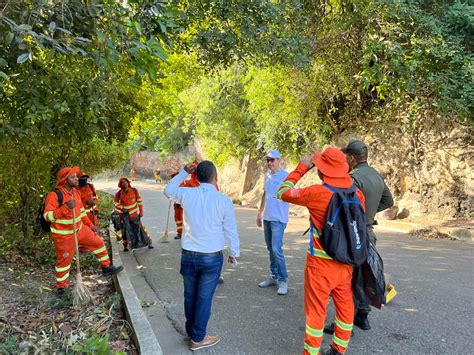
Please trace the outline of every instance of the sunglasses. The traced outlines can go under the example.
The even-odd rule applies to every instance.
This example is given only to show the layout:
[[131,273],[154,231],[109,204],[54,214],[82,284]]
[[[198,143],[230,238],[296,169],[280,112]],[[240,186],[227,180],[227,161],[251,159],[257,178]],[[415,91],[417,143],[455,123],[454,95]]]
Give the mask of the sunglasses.
[[274,162],[275,160],[275,158],[266,158],[266,162],[268,163],[269,162]]

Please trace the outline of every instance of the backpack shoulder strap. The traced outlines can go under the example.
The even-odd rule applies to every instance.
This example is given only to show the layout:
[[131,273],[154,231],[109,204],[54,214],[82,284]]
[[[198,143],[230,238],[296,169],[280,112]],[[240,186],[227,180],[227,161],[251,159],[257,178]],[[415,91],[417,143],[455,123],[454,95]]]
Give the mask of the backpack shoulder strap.
[[119,191],[117,193],[118,202],[120,202],[121,195],[121,191],[123,190],[119,189]]
[[58,207],[62,205],[63,201],[63,195],[61,191],[57,188],[55,188],[54,191],[56,193],[59,205]]
[[93,194],[94,198],[95,197],[97,196],[95,188],[93,184],[89,183],[88,184],[89,188],[92,190]]
[[137,193],[138,195],[137,190],[137,189],[133,187],[132,188],[134,192],[136,200],[138,198]]

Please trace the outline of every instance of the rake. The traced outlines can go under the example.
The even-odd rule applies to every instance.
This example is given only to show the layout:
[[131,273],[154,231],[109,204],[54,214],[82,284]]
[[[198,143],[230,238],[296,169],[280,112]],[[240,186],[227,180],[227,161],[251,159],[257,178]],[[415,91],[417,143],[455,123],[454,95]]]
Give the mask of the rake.
[[77,236],[76,221],[76,217],[75,206],[72,210],[73,220],[73,228],[74,236],[76,251],[76,265],[77,269],[76,282],[74,287],[72,291],[73,301],[73,305],[75,309],[80,309],[80,307],[87,304],[91,302],[93,298],[91,293],[84,283],[83,283],[79,260],[79,248]]

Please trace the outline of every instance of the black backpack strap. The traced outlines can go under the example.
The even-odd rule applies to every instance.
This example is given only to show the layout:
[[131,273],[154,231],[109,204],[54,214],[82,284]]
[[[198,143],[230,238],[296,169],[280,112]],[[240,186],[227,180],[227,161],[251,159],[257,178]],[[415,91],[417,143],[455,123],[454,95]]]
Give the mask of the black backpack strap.
[[93,194],[94,198],[95,197],[97,196],[95,188],[93,185],[94,184],[88,183],[89,188],[92,190]]
[[137,189],[133,187],[132,188],[134,192],[136,200],[138,197],[137,196],[138,192],[137,194]]
[[57,188],[55,188],[54,191],[56,193],[59,205],[58,207],[60,207],[63,203],[63,195],[61,191]]

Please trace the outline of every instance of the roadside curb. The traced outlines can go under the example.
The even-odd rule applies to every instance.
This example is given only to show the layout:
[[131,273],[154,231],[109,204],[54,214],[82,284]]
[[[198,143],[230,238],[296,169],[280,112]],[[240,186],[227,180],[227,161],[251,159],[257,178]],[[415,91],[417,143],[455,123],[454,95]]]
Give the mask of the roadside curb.
[[[126,313],[126,317],[132,328],[132,336],[139,353],[143,355],[162,355],[162,349],[141,306],[141,304],[131,283],[126,270],[124,269],[123,271],[113,277],[114,283],[117,290],[121,295],[124,302]],[[116,240],[111,225],[109,229],[112,252],[112,258],[114,266],[123,266]]]

